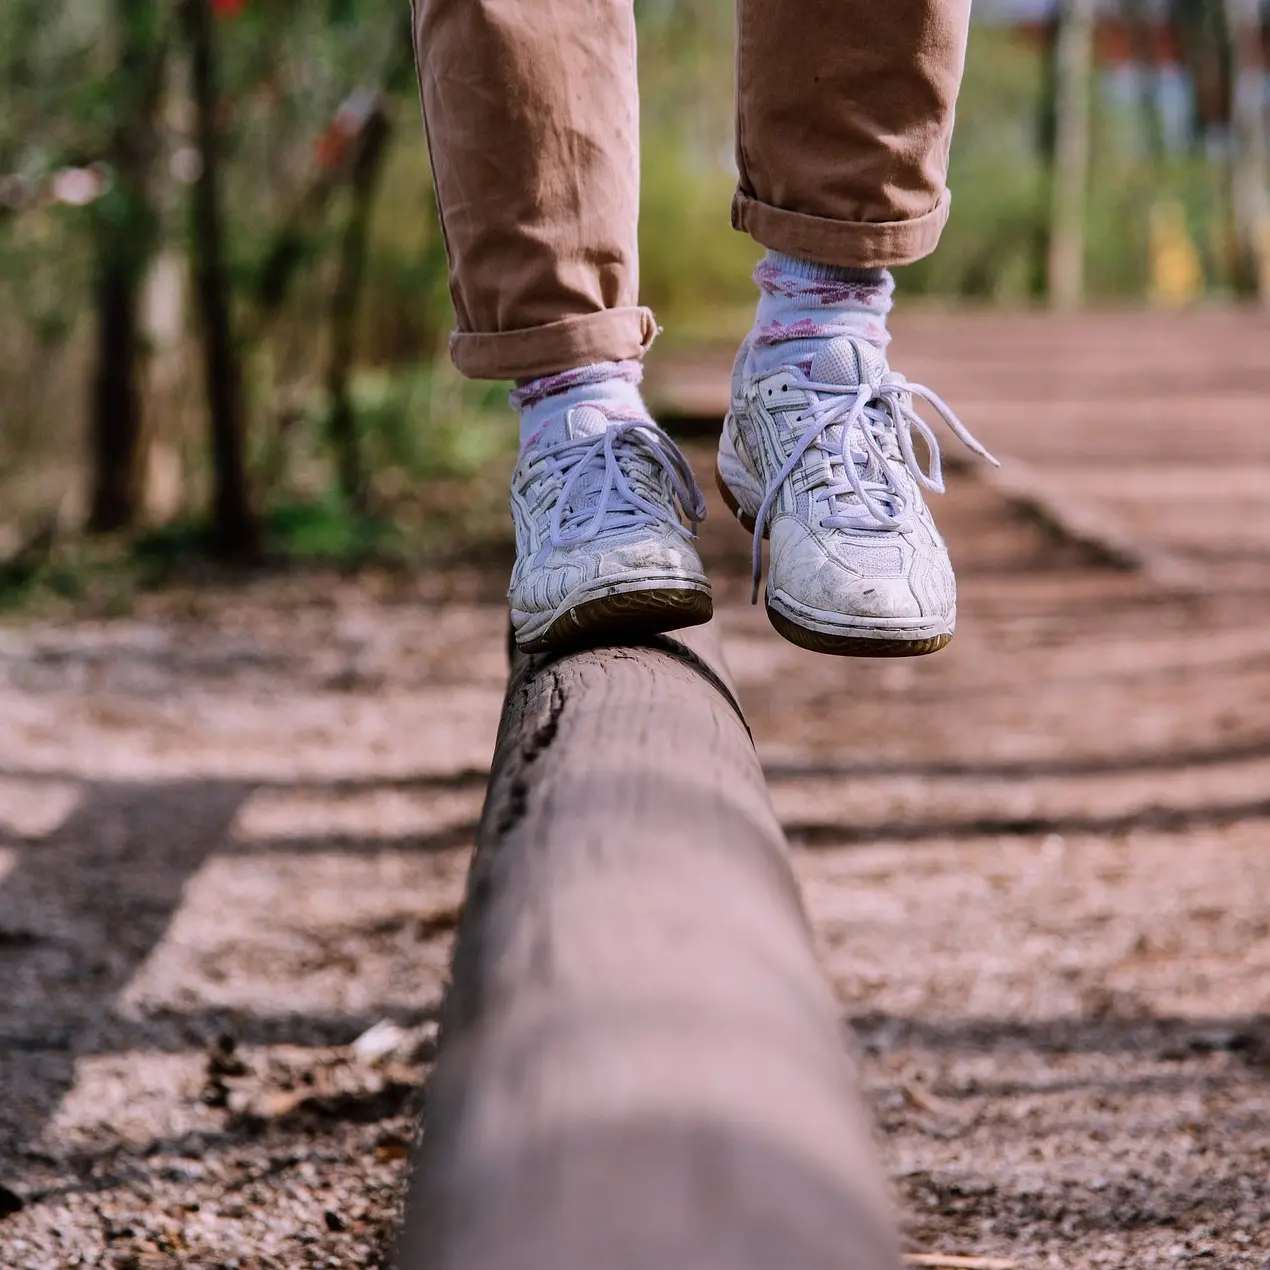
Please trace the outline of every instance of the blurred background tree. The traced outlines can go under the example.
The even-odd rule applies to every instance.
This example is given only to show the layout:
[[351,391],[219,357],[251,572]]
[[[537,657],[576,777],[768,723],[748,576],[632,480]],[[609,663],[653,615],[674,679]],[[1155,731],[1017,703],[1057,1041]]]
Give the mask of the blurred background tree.
[[109,15],[118,54],[110,76],[110,99],[102,155],[111,175],[110,185],[92,204],[90,214],[94,232],[93,279],[97,328],[90,425],[92,481],[89,527],[105,531],[134,528],[140,516],[144,495],[145,440],[144,341],[141,324],[142,288],[159,245],[160,219],[156,203],[155,166],[160,146],[159,114],[165,78],[170,34],[155,0],[113,0]]
[[[267,554],[428,558],[501,532],[502,467],[515,441],[496,386],[462,384],[444,359],[452,311],[400,0],[9,0],[0,10],[0,555],[0,581],[49,575],[42,561],[61,552],[207,549],[231,559]],[[904,304],[1218,303],[1268,292],[1266,5],[1249,0],[978,0],[952,162],[953,215],[938,253],[902,272]],[[750,320],[755,246],[726,227],[732,184],[732,0],[638,0],[644,119],[642,290],[666,329],[665,343],[734,339]]]

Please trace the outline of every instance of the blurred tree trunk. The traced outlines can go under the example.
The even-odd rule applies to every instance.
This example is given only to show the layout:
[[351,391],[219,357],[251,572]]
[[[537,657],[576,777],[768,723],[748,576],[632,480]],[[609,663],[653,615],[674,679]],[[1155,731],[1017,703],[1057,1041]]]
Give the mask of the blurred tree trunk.
[[143,404],[140,379],[143,351],[138,322],[140,282],[131,268],[105,243],[100,245],[95,286],[98,329],[95,370],[92,381],[91,434],[92,485],[88,528],[94,532],[113,532],[134,527],[143,506],[145,466]]
[[1229,107],[1229,49],[1225,34],[1225,22],[1221,7],[1210,0],[1169,0],[1169,18],[1177,32],[1181,56],[1193,82],[1195,103],[1194,138],[1197,143],[1206,141],[1210,128],[1227,120]]
[[1267,189],[1267,141],[1265,115],[1262,33],[1259,0],[1224,0],[1231,69],[1229,184],[1236,256],[1236,285],[1242,290],[1258,295],[1264,303],[1270,303],[1270,196]]
[[158,245],[159,217],[152,198],[152,169],[159,146],[158,123],[166,48],[155,0],[115,0],[114,15],[121,50],[114,78],[114,119],[106,156],[111,169],[112,188],[94,209],[96,263],[94,289],[97,323],[96,364],[91,383],[90,453],[91,457],[90,530],[109,533],[134,527],[144,508],[146,461],[143,373],[147,345],[141,330],[141,298],[148,269]]
[[[1050,13],[1041,26],[1041,40],[1035,140],[1037,156],[1044,171],[1052,175],[1055,149],[1056,52],[1059,24],[1056,14]],[[1047,217],[1037,216],[1031,240],[1029,256],[1030,294],[1039,299],[1048,296],[1049,248],[1053,228]]]
[[213,20],[209,0],[182,0],[182,13],[190,58],[191,80],[196,118],[196,140],[201,159],[200,173],[192,189],[191,236],[196,304],[201,324],[206,400],[209,413],[214,477],[213,512],[213,546],[218,555],[229,560],[248,561],[260,553],[260,531],[250,503],[245,455],[245,427],[241,362],[233,336],[219,187],[220,140],[217,117],[218,95]]
[[363,126],[351,175],[351,203],[341,245],[338,275],[331,302],[331,343],[326,386],[330,400],[330,434],[336,453],[341,492],[351,507],[362,511],[364,504],[364,474],[353,412],[348,390],[348,380],[355,354],[356,324],[363,277],[370,219],[390,132],[390,123],[381,98],[377,98]]
[[1093,43],[1094,0],[1060,0],[1058,33],[1054,51],[1055,137],[1052,177],[1051,228],[1048,256],[1048,289],[1051,304],[1058,309],[1078,308],[1083,298],[1084,225],[1090,146],[1090,108]]
[[1159,61],[1155,36],[1158,8],[1145,0],[1125,0],[1125,17],[1133,58],[1139,72],[1138,91],[1138,105],[1145,153],[1152,162],[1162,161],[1165,151],[1164,129],[1158,103],[1159,75]]

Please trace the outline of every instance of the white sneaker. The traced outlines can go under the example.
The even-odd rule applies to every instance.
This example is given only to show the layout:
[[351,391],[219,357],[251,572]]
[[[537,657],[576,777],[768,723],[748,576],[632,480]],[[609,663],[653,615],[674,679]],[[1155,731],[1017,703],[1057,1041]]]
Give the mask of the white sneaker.
[[[955,625],[957,588],[947,550],[924,501],[923,489],[942,491],[939,449],[930,427],[912,410],[914,394],[930,402],[964,444],[991,462],[996,462],[933,392],[890,371],[883,352],[853,335],[827,340],[807,372],[788,366],[746,378],[744,348],[738,358],[718,459],[718,483],[727,504],[754,536],[754,598],[757,603],[764,536],[771,540],[766,605],[772,624],[786,639],[815,651],[856,656],[906,656],[935,652],[950,641]],[[929,454],[929,470],[923,471],[913,451],[913,430],[923,438]]]
[[511,502],[518,551],[509,591],[515,641],[526,652],[553,651],[599,640],[635,638],[707,622],[712,616],[711,590],[693,542],[693,530],[683,523],[680,512],[694,525],[705,517],[705,500],[682,453],[656,425],[644,419],[612,421],[597,406],[581,405],[548,426],[525,447],[512,478]]

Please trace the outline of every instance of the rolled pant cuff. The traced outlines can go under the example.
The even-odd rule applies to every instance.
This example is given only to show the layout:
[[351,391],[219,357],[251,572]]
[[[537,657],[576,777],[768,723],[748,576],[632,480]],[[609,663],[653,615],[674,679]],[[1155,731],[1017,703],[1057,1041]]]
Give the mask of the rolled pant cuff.
[[738,190],[732,204],[732,226],[747,233],[762,246],[819,263],[848,268],[887,268],[911,263],[933,252],[949,214],[950,196],[946,190],[933,210],[913,220],[885,222],[848,222],[791,211],[764,203]]
[[631,306],[573,316],[535,327],[494,333],[455,332],[450,339],[451,358],[460,372],[467,377],[487,379],[530,379],[597,362],[635,360],[642,358],[658,331],[651,309]]

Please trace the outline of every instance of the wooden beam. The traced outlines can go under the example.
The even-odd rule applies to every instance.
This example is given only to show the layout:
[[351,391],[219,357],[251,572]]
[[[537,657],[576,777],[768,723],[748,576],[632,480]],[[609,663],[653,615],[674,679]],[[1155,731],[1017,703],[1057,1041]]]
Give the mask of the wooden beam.
[[711,627],[640,644],[523,661],[511,676],[454,962],[437,1066],[428,1088],[426,1126],[399,1262],[403,1270],[886,1270],[898,1265],[889,1210],[834,1001],[819,970],[781,832]]

